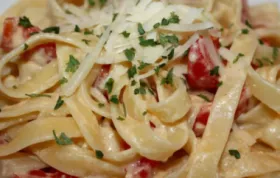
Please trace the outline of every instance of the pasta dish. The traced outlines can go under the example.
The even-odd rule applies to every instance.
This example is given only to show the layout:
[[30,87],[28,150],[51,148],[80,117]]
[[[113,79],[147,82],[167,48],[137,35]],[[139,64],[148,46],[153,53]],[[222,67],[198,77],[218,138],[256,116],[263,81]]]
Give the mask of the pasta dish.
[[0,17],[0,145],[0,177],[7,178],[174,178],[280,178],[280,56],[279,52],[280,40],[280,12],[276,3],[267,3],[250,7],[245,0],[20,0]]

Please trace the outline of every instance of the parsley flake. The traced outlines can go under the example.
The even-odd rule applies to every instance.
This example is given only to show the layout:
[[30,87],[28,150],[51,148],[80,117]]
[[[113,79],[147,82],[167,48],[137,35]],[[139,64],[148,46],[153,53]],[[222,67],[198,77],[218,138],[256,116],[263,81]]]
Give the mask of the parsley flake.
[[277,60],[279,52],[278,48],[274,47],[273,48],[273,60]]
[[68,79],[64,77],[61,79],[60,78],[59,84],[62,85],[68,82]]
[[44,97],[52,98],[50,97],[52,96],[45,94],[24,94],[27,96],[31,98]]
[[67,64],[66,72],[71,73],[69,72],[74,73],[75,73],[78,68],[79,68],[80,62],[72,55],[70,55],[69,58],[69,62]]
[[135,58],[135,49],[133,48],[128,49],[124,50],[124,53],[128,60],[131,61]]
[[221,81],[216,85],[219,87],[221,87],[223,85],[223,81]]
[[53,130],[53,134],[56,142],[58,145],[69,145],[73,144],[73,141],[70,139],[72,138],[70,138],[63,132],[61,133],[59,137],[57,137],[55,130]]
[[262,67],[264,66],[263,62],[259,59],[256,59],[256,61],[257,61],[259,65],[257,66]]
[[132,79],[131,86],[135,86],[137,83],[134,79],[133,81]]
[[155,41],[153,40],[155,39],[148,39],[146,40],[142,38],[140,38],[140,43],[139,44],[144,47],[151,46],[155,46],[159,44]]
[[54,108],[54,110],[58,110],[64,103],[64,99],[63,101],[61,96],[59,96],[59,97]]
[[145,33],[145,31],[142,24],[140,23],[138,23],[138,31],[140,35],[144,35]]
[[174,57],[175,52],[174,47],[170,52],[167,57],[169,61],[170,60]]
[[118,15],[118,13],[114,13],[113,16],[112,21],[113,23],[116,19]]
[[160,44],[164,46],[169,43],[174,46],[177,46],[179,44],[179,40],[177,36],[175,35],[166,35],[160,34],[159,36],[159,40]]
[[244,54],[240,53],[239,53],[234,60],[233,63],[237,63],[240,58],[244,56]]
[[252,29],[253,28],[251,24],[250,24],[248,20],[246,20],[245,23],[248,27]]
[[101,159],[105,156],[104,155],[102,151],[98,150],[95,151],[96,158]]
[[157,24],[154,24],[153,28],[156,29],[160,27],[160,23],[155,23]]
[[91,41],[90,40],[82,39],[82,40],[86,45],[90,45],[89,44]]
[[42,31],[45,33],[52,33],[59,34],[60,32],[60,27],[56,26],[53,26],[51,27],[46,28]]
[[95,6],[95,1],[93,0],[88,0],[88,4],[91,6]]
[[171,23],[178,24],[180,21],[179,16],[174,13],[176,12],[171,12],[171,17],[169,19],[169,23]]
[[142,95],[146,94],[146,89],[143,87],[138,87],[140,88],[136,88],[134,91],[134,94],[137,95],[138,94],[142,94]]
[[94,31],[93,30],[85,29],[84,34],[85,35],[93,35],[94,33]]
[[273,65],[275,63],[267,57],[263,57],[262,60],[266,61],[271,65]]
[[120,115],[117,119],[117,120],[122,121],[124,121],[126,119],[122,117]]
[[123,31],[121,34],[126,38],[128,38],[130,35],[131,34],[126,31]]
[[99,0],[101,7],[102,7],[106,4],[107,0]]
[[166,64],[165,63],[158,66],[154,69],[157,76],[159,73],[160,69],[164,67]]
[[151,64],[146,63],[142,61],[140,63],[140,67],[139,65],[138,69],[141,70],[150,65]]
[[260,39],[258,40],[260,45],[263,45],[265,43]]
[[233,150],[232,148],[230,151],[229,149],[229,153],[232,157],[233,155],[236,159],[240,159],[241,157],[241,156],[238,150]]
[[161,22],[161,25],[164,26],[168,26],[169,25],[169,21],[165,18],[163,18]]
[[130,68],[129,67],[127,74],[128,72],[128,76],[130,80],[132,78],[137,74],[137,70],[135,65],[133,66]]
[[166,77],[161,80],[161,84],[164,85],[162,84],[166,84],[169,85],[167,84],[173,85],[173,68],[170,70],[169,71]]
[[197,95],[197,96],[203,99],[208,102],[210,102],[209,98],[206,96],[202,94],[201,94]]
[[146,111],[141,114],[144,116],[147,114],[147,111]]
[[212,76],[216,75],[214,76],[219,76],[219,66],[215,66],[211,71],[210,69],[210,75]]
[[18,25],[24,27],[24,28],[28,28],[33,27],[33,26],[30,21],[29,18],[28,18],[25,16],[21,17],[20,17]]
[[100,103],[98,105],[99,108],[103,108],[105,105],[106,104]]
[[77,32],[81,32],[81,30],[79,26],[77,25],[75,25],[74,31]]
[[112,95],[110,99],[111,102],[115,104],[119,104],[119,100],[117,95]]
[[110,78],[109,78],[107,82],[105,84],[105,89],[107,89],[108,93],[111,93],[113,88],[114,83],[114,79]]
[[24,46],[24,50],[27,50],[29,46],[25,43]]
[[249,30],[247,29],[243,29],[241,30],[242,34],[248,34],[249,32]]

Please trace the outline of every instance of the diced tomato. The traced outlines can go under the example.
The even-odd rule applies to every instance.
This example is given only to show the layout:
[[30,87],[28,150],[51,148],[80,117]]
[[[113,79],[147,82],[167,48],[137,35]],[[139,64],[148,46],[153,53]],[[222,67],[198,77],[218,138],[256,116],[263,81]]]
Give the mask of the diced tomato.
[[[18,40],[23,40],[18,43],[20,44],[22,43],[30,37],[32,33],[38,32],[42,31],[38,27],[34,27],[24,28],[20,26],[18,26],[18,18],[6,18],[4,22],[3,32],[2,36],[1,45],[0,47],[6,52],[8,52],[15,48],[17,44],[13,44],[14,42],[14,38],[21,38]],[[44,54],[45,54],[47,58],[46,59],[48,63],[51,60],[56,58],[56,44],[54,43],[45,43],[47,44],[42,44],[37,46],[34,48],[27,51],[23,54],[24,58],[29,59],[31,56],[33,54],[40,51],[42,49],[44,50]],[[20,37],[15,37],[15,36],[19,36]]]
[[112,65],[102,65],[100,72],[98,76],[94,82],[93,85],[94,87],[98,88],[101,83],[106,79],[109,74],[111,66]]
[[[201,124],[202,126],[206,126],[208,122],[208,120],[210,113],[212,105],[212,101],[211,103],[208,103],[201,107],[200,111],[196,118],[196,120],[193,127],[193,130],[198,137],[202,135],[203,133],[200,128],[198,128],[199,125],[197,124]],[[236,120],[241,114],[246,113],[249,109],[249,99],[250,97],[248,93],[248,88],[244,87],[243,87],[238,106],[236,110],[235,117]]]
[[[190,47],[190,50],[188,56],[189,60],[188,61],[188,68],[187,81],[191,89],[203,90],[207,90],[212,92],[217,90],[219,81],[219,76],[215,75],[210,76],[210,72],[215,66],[210,57],[207,51],[205,46],[203,44],[203,40],[205,40],[201,37],[195,44]],[[212,39],[216,48],[218,48],[219,44],[217,39]],[[205,49],[201,49],[202,46]]]
[[32,27],[24,29],[23,34],[24,38],[27,39],[34,33],[42,31],[39,29],[41,28],[35,27]]
[[12,38],[18,27],[18,19],[16,18],[6,18],[3,25],[3,30],[1,42],[1,48],[6,52],[8,52],[13,49],[13,45],[12,43],[13,39]]
[[140,162],[138,162],[140,166],[147,165],[151,166],[153,168],[157,167],[160,163],[159,161],[156,161],[148,159],[144,157],[143,157],[138,161]]
[[122,146],[123,150],[127,150],[131,148],[132,147],[123,140],[121,142],[121,148]]
[[34,170],[30,171],[25,175],[14,175],[14,177],[12,178],[77,178],[77,177],[66,174],[59,171],[55,169],[51,168],[46,172],[43,170]]

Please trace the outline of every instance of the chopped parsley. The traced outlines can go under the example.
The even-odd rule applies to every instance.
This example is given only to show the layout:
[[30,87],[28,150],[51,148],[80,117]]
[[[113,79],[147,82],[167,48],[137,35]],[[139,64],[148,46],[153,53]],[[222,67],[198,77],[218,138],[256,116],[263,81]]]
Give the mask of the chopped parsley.
[[124,50],[124,53],[128,60],[131,61],[135,58],[135,49],[133,48],[128,49]]
[[210,102],[210,99],[206,96],[202,94],[201,94],[197,95],[197,96],[203,99],[208,102]]
[[93,0],[88,0],[88,4],[91,6],[95,6],[95,1]]
[[101,159],[105,156],[104,155],[102,151],[98,150],[95,151],[96,158]]
[[117,95],[112,95],[110,99],[111,102],[115,104],[119,104],[119,100]]
[[210,69],[210,75],[212,76],[216,75],[214,76],[219,76],[219,66],[215,66],[211,71]]
[[117,119],[117,120],[122,121],[124,121],[126,119],[122,117],[120,115]]
[[116,19],[118,15],[118,13],[114,13],[113,16],[112,21],[113,23]]
[[68,82],[68,79],[64,77],[61,79],[60,78],[59,84],[62,85]]
[[90,40],[82,39],[82,40],[86,45],[90,45],[89,44],[91,41]]
[[220,87],[223,85],[223,81],[220,81],[217,86]]
[[138,83],[134,80],[131,81],[131,86],[134,86]]
[[20,17],[18,25],[24,27],[24,28],[28,28],[33,27],[33,26],[30,21],[29,18],[28,18],[25,16],[21,17]]
[[273,59],[273,60],[277,60],[279,52],[278,48],[274,47],[273,48],[273,57],[272,55]]
[[146,111],[141,114],[144,116],[147,114],[147,111]]
[[135,89],[134,92],[135,95],[140,94],[144,95],[145,93],[146,95],[146,89],[145,88],[141,86],[141,87]]
[[233,155],[236,159],[240,159],[241,157],[241,156],[238,150],[233,150],[232,148],[230,151],[229,149],[229,153],[232,157]]
[[160,34],[159,36],[159,40],[160,44],[164,46],[169,43],[173,45],[173,46],[177,46],[179,44],[179,40],[177,36],[175,35],[166,35]]
[[166,64],[165,63],[158,66],[154,69],[157,76],[159,73],[160,69],[164,67]]
[[139,65],[138,69],[141,70],[150,65],[151,64],[146,63],[142,61],[140,63],[140,67]]
[[70,55],[69,58],[69,62],[67,64],[66,72],[71,73],[69,72],[74,73],[75,73],[78,68],[79,68],[80,62],[72,55]]
[[154,91],[150,88],[148,88],[148,92],[152,95],[155,95]]
[[161,84],[164,85],[162,84],[166,84],[169,85],[167,84],[173,85],[173,68],[170,70],[169,71],[166,77],[161,80]]
[[74,14],[72,12],[67,9],[66,11],[65,9],[65,13],[70,14]]
[[257,66],[262,67],[263,67],[264,64],[263,63],[260,59],[256,59],[256,61],[257,61],[259,65]]
[[174,13],[176,12],[171,12],[171,15],[169,19],[168,18],[169,23],[171,23],[178,24],[180,21],[179,16]]
[[154,41],[154,39],[147,39],[147,40],[141,37],[139,38],[140,42],[139,44],[144,47],[150,46],[154,46],[158,45],[158,42]]
[[174,57],[175,52],[174,47],[170,52],[167,57],[169,61],[170,60]]
[[98,105],[99,108],[103,108],[105,105],[106,104],[100,103]]
[[166,26],[172,23],[174,24],[178,24],[180,21],[179,16],[174,13],[176,12],[171,12],[170,17],[168,19],[164,18],[162,19],[161,24],[162,26]]
[[137,70],[135,65],[133,66],[130,68],[129,67],[127,74],[128,72],[128,76],[130,80],[132,78],[137,74]]
[[55,130],[53,130],[53,134],[56,142],[58,145],[69,145],[73,144],[73,141],[70,139],[72,138],[70,138],[63,132],[61,133],[59,137],[57,137]]
[[252,29],[253,28],[251,24],[250,24],[248,20],[246,20],[245,23],[248,27]]
[[24,50],[27,50],[29,46],[25,43],[24,46]]
[[263,45],[265,43],[260,39],[258,40],[260,45]]
[[140,23],[138,23],[138,32],[140,35],[144,35],[145,33],[145,31],[142,24]]
[[270,64],[273,65],[274,64],[272,60],[271,60],[267,57],[263,57],[262,60],[266,61]]
[[56,26],[53,26],[51,27],[46,28],[42,31],[45,33],[52,33],[59,34],[60,32],[60,27]]
[[106,4],[107,0],[99,0],[101,7],[102,7]]
[[165,26],[169,25],[169,21],[165,18],[163,18],[161,22],[162,27],[163,26]]
[[248,34],[249,32],[249,30],[247,29],[243,29],[241,30],[242,34]]
[[74,31],[77,32],[81,32],[81,30],[79,26],[77,25],[75,25]]
[[184,57],[188,56],[190,49],[187,49],[183,54]]
[[114,79],[110,78],[109,78],[107,82],[105,84],[105,89],[107,89],[108,93],[111,93],[113,88],[114,83]]
[[237,63],[240,58],[244,56],[244,54],[240,53],[239,53],[234,60],[233,63]]
[[155,23],[157,24],[154,24],[153,28],[156,29],[160,27],[160,23]]
[[92,30],[90,31],[89,29],[85,29],[84,34],[85,35],[93,35],[94,33],[94,31]]
[[63,101],[61,96],[59,96],[59,97],[54,108],[54,110],[58,110],[64,103],[64,99]]
[[126,31],[123,31],[121,34],[126,38],[128,38],[130,35],[131,34]]
[[52,96],[45,94],[24,94],[27,96],[31,98],[44,97],[52,98],[50,97]]

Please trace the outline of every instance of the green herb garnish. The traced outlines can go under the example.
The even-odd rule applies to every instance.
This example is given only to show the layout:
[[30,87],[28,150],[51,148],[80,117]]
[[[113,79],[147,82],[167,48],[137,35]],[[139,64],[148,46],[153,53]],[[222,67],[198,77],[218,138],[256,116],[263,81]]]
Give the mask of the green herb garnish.
[[238,150],[232,150],[234,149],[230,150],[229,149],[229,153],[232,157],[233,155],[236,159],[240,159],[241,157],[241,156]]
[[107,89],[108,93],[111,93],[113,88],[114,83],[114,79],[110,78],[109,78],[107,82],[105,84],[105,89]]
[[66,72],[70,72],[68,73],[72,72],[70,73],[75,73],[78,68],[79,68],[80,62],[72,55],[70,55],[69,58],[69,62],[67,64]]
[[56,26],[53,26],[51,27],[46,28],[42,31],[45,33],[52,33],[59,34],[60,32],[60,27]]
[[53,134],[56,142],[58,145],[69,145],[73,144],[73,141],[70,139],[72,138],[70,138],[63,132],[61,133],[59,137],[57,137],[55,130],[53,130]]
[[128,49],[124,50],[124,53],[128,60],[131,61],[135,58],[135,49],[133,48]]

